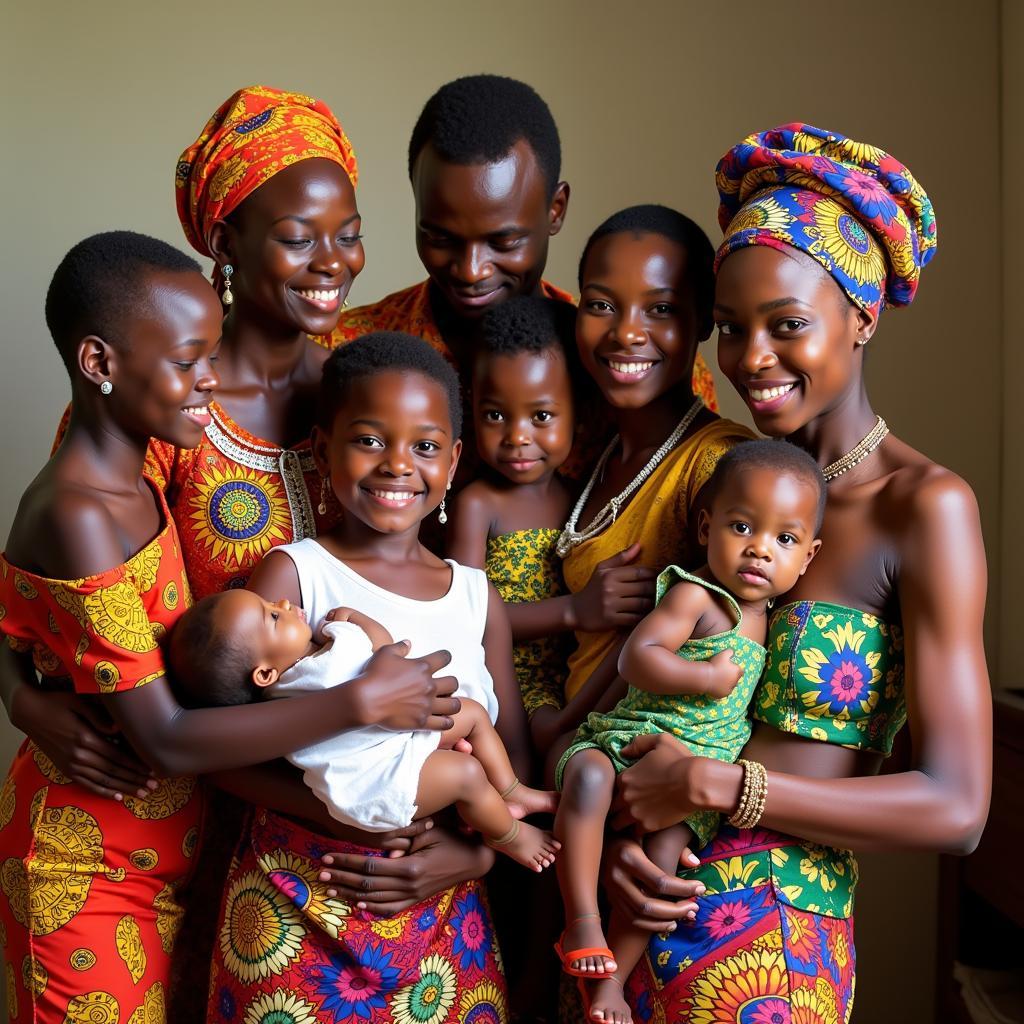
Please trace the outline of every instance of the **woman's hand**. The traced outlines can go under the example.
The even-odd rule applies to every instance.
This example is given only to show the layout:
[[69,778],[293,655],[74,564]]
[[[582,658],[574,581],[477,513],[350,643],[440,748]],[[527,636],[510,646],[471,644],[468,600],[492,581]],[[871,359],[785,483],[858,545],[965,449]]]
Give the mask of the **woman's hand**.
[[621,750],[623,757],[638,761],[618,776],[616,797],[612,810],[612,824],[617,830],[635,826],[647,834],[679,823],[697,807],[691,795],[691,775],[704,759],[694,757],[687,747],[668,733],[641,735]]
[[461,882],[482,877],[493,864],[494,852],[477,840],[437,826],[422,831],[410,840],[407,854],[378,857],[348,853],[328,853],[322,858],[323,868],[318,878],[330,885],[328,893],[377,916],[390,917],[403,912],[421,901]]
[[616,554],[599,562],[587,583],[580,591],[572,596],[573,628],[586,632],[601,632],[613,629],[628,629],[636,625],[654,606],[656,570],[632,564],[640,554],[640,543],[634,543]]
[[29,737],[63,774],[92,792],[104,797],[121,800],[126,796],[146,797],[157,785],[148,768],[127,745],[118,743],[119,731],[106,715],[101,707],[74,693],[48,692],[23,684],[12,695],[11,722]]
[[[695,899],[706,891],[702,882],[684,880],[666,874],[646,856],[638,841],[621,837],[613,839],[606,844],[602,865],[602,881],[613,906],[636,928],[650,932],[674,931],[678,921],[695,919],[697,910]],[[683,867],[697,867],[699,862],[687,847],[679,859]]]
[[435,677],[435,673],[450,663],[451,657],[447,651],[440,651],[418,658],[407,658],[409,647],[408,640],[383,646],[374,654],[363,673],[345,688],[345,693],[355,704],[357,718],[364,726],[376,725],[396,731],[412,731],[424,729],[447,730],[453,726],[453,717],[462,705],[452,695],[459,685],[453,676]]

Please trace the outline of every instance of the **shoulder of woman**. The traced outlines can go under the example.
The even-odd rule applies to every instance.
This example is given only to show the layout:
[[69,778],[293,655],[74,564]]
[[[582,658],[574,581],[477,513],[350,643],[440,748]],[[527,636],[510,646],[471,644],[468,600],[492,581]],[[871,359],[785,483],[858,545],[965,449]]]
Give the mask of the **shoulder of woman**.
[[49,500],[40,504],[33,512],[29,535],[36,545],[40,555],[39,562],[46,575],[59,579],[81,578],[106,572],[119,566],[126,560],[117,524],[100,496],[77,487],[58,485]]
[[929,527],[936,529],[952,528],[959,529],[966,523],[978,524],[980,516],[978,503],[972,487],[961,477],[949,469],[913,452],[914,457],[892,472],[882,492],[883,500],[889,505],[898,521],[904,523],[907,530],[917,532]]

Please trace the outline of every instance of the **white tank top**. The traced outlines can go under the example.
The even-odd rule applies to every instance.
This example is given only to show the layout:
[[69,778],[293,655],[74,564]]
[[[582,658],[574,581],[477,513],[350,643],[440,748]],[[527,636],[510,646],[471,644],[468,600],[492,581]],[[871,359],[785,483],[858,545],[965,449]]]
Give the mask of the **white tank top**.
[[373,618],[386,628],[395,640],[410,640],[410,656],[417,657],[439,650],[449,650],[452,661],[437,674],[454,676],[458,681],[457,694],[473,699],[485,707],[493,723],[497,719],[498,705],[491,676],[486,667],[482,642],[487,618],[489,587],[483,571],[446,560],[453,573],[449,591],[439,599],[426,601],[409,598],[383,589],[360,575],[330,553],[313,538],[275,548],[290,557],[296,567],[304,610],[316,636],[329,610],[338,607],[351,607]]

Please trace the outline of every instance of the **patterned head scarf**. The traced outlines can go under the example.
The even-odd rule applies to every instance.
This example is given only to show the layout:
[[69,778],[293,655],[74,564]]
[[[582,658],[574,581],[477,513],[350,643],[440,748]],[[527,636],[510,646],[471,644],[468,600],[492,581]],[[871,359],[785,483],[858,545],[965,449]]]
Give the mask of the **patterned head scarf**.
[[208,244],[210,227],[236,209],[249,195],[278,172],[301,160],[324,157],[342,166],[354,187],[357,180],[357,162],[352,146],[328,105],[311,97],[261,86],[240,89],[221,105],[205,125],[197,140],[183,152],[176,166],[175,186],[178,215],[189,243],[203,255],[212,256]]
[[825,268],[856,306],[876,314],[886,306],[908,305],[913,299],[922,267],[933,257],[937,241],[935,218],[930,199],[905,166],[881,149],[799,122],[749,136],[724,156],[715,171],[720,200],[719,221],[726,235],[716,255],[716,270],[727,254],[746,245],[790,246],[809,254]]

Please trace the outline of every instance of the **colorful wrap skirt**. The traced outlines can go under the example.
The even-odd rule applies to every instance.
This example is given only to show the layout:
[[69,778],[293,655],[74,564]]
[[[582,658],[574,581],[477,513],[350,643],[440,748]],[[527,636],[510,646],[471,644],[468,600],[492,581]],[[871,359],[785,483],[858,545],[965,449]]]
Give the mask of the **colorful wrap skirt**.
[[18,751],[0,794],[0,932],[6,966],[7,1018],[12,1024],[164,1024],[172,951],[182,916],[177,891],[189,874],[203,814],[202,800],[194,778],[165,779],[145,800],[131,797],[119,802],[93,794],[64,776],[41,750],[27,739]]
[[685,875],[703,881],[708,891],[698,899],[697,921],[654,937],[626,986],[627,999],[639,1024],[670,1022],[693,1024],[846,1024],[852,1012],[855,974],[852,907],[857,867],[849,853],[806,844],[767,830],[741,831],[724,825],[718,836],[700,852],[701,867]]
[[329,850],[382,856],[380,851],[329,840],[306,830],[289,819],[260,809],[243,839],[226,882],[211,976],[207,1021],[211,1024],[308,1024],[354,1022],[380,1024],[502,1024],[507,1021],[505,978],[486,899],[480,882],[464,883],[429,898],[394,918],[379,918],[326,895],[326,886],[317,879],[320,857]]

